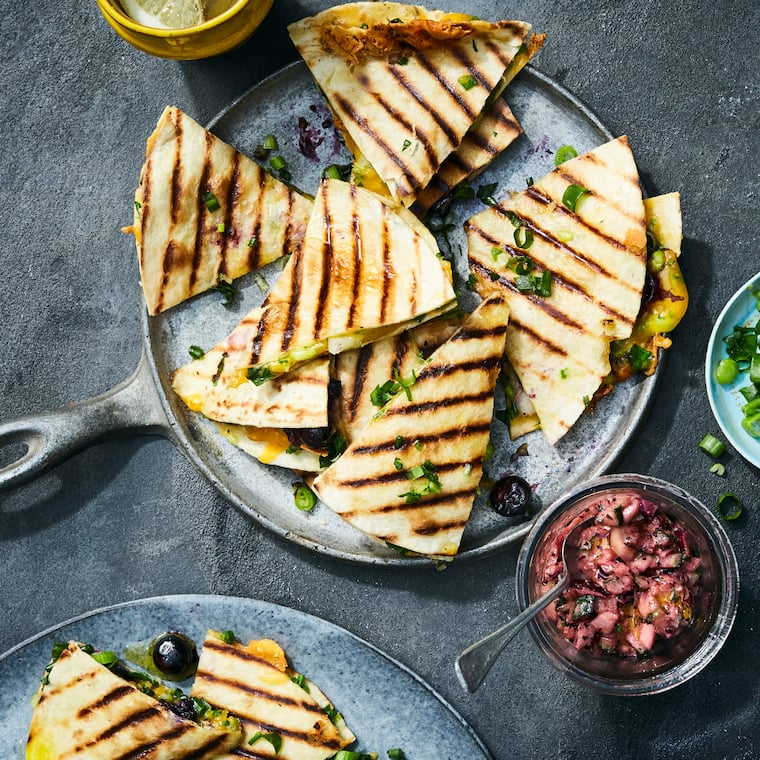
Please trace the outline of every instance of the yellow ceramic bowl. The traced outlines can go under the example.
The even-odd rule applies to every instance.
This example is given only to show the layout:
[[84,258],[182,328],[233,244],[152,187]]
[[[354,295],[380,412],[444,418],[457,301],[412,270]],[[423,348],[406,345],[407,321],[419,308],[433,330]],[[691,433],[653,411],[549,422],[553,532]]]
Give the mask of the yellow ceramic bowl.
[[163,29],[146,26],[135,21],[124,12],[118,0],[97,0],[100,10],[113,29],[124,39],[140,50],[156,56],[173,59],[192,60],[211,57],[230,51],[245,42],[257,29],[269,11],[274,0],[238,0],[226,11],[200,25],[179,29]]

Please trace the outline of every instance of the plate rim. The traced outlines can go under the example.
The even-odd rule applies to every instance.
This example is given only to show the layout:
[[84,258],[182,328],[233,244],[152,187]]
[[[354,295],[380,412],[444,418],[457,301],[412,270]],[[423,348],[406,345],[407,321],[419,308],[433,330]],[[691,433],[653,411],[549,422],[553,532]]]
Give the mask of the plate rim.
[[[708,399],[713,417],[732,446],[743,459],[756,468],[760,468],[760,450],[752,451],[749,447],[751,436],[743,437],[735,434],[724,417],[730,412],[722,409],[721,399],[731,392],[729,387],[720,386],[714,378],[714,370],[719,359],[718,352],[721,347],[723,336],[727,333],[729,317],[734,311],[745,310],[741,305],[744,299],[751,297],[751,290],[760,288],[760,272],[757,272],[735,291],[724,305],[715,321],[708,341],[705,358],[705,380]],[[733,318],[731,323],[738,323]],[[760,319],[760,311],[757,318]]]
[[339,636],[351,638],[360,648],[366,648],[389,665],[411,679],[430,698],[434,699],[456,722],[482,752],[484,760],[494,760],[494,756],[474,728],[452,704],[417,672],[371,642],[341,626],[317,615],[292,607],[274,602],[235,595],[186,593],[161,595],[136,599],[98,607],[57,623],[25,639],[0,654],[0,665],[4,664],[26,648],[34,645],[64,628],[110,613],[137,607],[150,607],[165,604],[197,605],[201,607],[214,603],[230,604],[243,609],[249,607],[264,611],[275,610],[282,616],[294,615],[319,627],[326,627]]

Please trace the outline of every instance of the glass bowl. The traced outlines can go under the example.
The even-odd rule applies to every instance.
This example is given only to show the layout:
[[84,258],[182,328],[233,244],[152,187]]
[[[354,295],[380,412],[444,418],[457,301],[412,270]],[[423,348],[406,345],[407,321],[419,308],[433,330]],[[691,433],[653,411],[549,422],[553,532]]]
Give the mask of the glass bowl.
[[183,60],[194,60],[212,57],[233,50],[251,37],[271,9],[274,0],[236,0],[227,10],[199,25],[177,29],[157,28],[138,23],[127,14],[118,0],[97,0],[99,8],[109,25],[125,40],[142,51],[159,57]]
[[528,624],[530,635],[552,665],[578,683],[604,694],[638,696],[659,693],[680,685],[700,672],[717,654],[729,634],[736,614],[739,585],[738,567],[732,546],[718,518],[699,501],[675,485],[651,477],[634,474],[604,476],[581,484],[561,497],[539,515],[524,542],[518,557],[516,579],[518,604],[522,611],[540,595],[540,574],[552,541],[595,512],[594,506],[601,497],[617,493],[634,493],[656,504],[662,512],[681,524],[691,539],[691,550],[701,561],[701,581],[694,600],[692,621],[670,638],[656,641],[648,657],[627,658],[612,654],[594,654],[584,649],[578,650],[562,634],[544,610]]

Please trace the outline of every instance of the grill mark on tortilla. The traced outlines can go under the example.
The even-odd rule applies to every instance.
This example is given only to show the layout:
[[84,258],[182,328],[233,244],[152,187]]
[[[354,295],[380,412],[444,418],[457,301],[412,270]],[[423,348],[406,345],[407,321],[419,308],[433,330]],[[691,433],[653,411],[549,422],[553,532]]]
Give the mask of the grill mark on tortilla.
[[113,689],[96,701],[91,703],[85,707],[81,708],[77,714],[77,718],[83,718],[88,714],[95,711],[100,710],[127,696],[131,696],[134,692],[134,688],[126,683],[124,685]]
[[373,351],[373,344],[368,344],[360,348],[354,375],[354,381],[351,396],[350,421],[354,422],[356,418],[356,413],[359,408],[359,403],[362,396],[368,373],[369,364]]
[[229,243],[233,240],[233,210],[235,207],[235,202],[240,193],[239,182],[240,155],[236,150],[233,155],[233,164],[226,190],[227,190],[224,205],[224,216],[223,221],[225,233],[221,234],[222,242],[220,256],[220,260],[216,278],[218,280],[219,274],[226,274],[227,270],[227,259]]
[[[331,228],[332,220],[329,209],[328,204],[326,199],[323,220],[325,235],[322,243],[321,256],[322,260],[321,265],[321,282],[317,302],[320,306],[316,311],[314,327],[314,333],[312,337],[316,338],[321,329],[324,315],[329,305],[329,295],[331,283],[330,270],[329,264],[331,256]],[[355,210],[352,208],[351,215],[355,216]]]
[[[505,323],[488,328],[462,326],[449,338],[450,342],[455,342],[469,340],[479,340],[481,339],[500,336],[506,333],[507,327]],[[469,366],[469,363],[457,365],[460,366]]]
[[256,331],[251,344],[250,365],[254,365],[257,364],[261,354],[264,336],[266,332],[267,312],[265,311],[261,316],[256,328]]
[[212,134],[207,132],[204,136],[204,153],[202,161],[202,171],[199,185],[197,205],[198,210],[192,258],[192,263],[189,274],[188,292],[192,292],[196,281],[202,255],[204,225],[207,208],[202,196],[204,192],[209,191],[210,161],[210,155],[212,144]]
[[266,173],[257,167],[260,192],[256,194],[256,207],[252,214],[254,221],[248,241],[253,240],[253,245],[248,246],[248,264],[251,269],[259,268],[261,255],[261,224],[263,215],[263,211],[262,207],[263,203],[264,188],[266,184]]
[[[156,705],[152,705],[141,709],[124,716],[121,721],[111,724],[85,746],[92,746],[105,741],[116,735],[127,728],[138,726],[142,723],[147,722],[157,716],[161,716],[161,712]],[[89,712],[83,709],[79,714]]]
[[[363,517],[391,512],[413,512],[419,509],[429,508],[464,498],[471,499],[473,494],[472,489],[465,489],[454,492],[425,495],[419,500],[408,503],[400,498],[398,503],[382,505],[366,511],[358,511],[352,510],[340,512],[341,516],[347,519],[354,517]],[[426,535],[443,531],[452,528],[456,528],[466,524],[467,519],[457,519],[447,522],[434,522],[428,521],[427,526],[420,527],[410,526],[410,532],[419,535]],[[384,537],[378,536],[382,541]]]
[[403,74],[403,67],[399,66],[389,65],[388,70],[396,80],[418,104],[420,104],[433,119],[443,132],[452,144],[458,143],[459,139],[454,128],[438,111],[412,84]]
[[[530,293],[523,293],[509,280],[502,277],[499,273],[492,270],[477,260],[471,258],[470,263],[471,269],[475,269],[485,278],[489,281],[496,283],[518,295],[522,296],[531,302],[553,320],[578,330],[585,332],[584,326],[571,318],[566,314],[558,310],[551,305],[550,300]],[[492,280],[491,273],[499,275],[498,280]],[[558,281],[562,282],[561,278],[557,278]],[[512,320],[510,316],[510,325]]]
[[288,245],[293,235],[294,223],[294,214],[295,192],[290,186],[286,186],[287,212],[287,221],[281,241],[280,251],[283,256],[289,252]]
[[[340,485],[359,488],[376,484],[390,484],[396,482],[413,484],[415,481],[408,478],[407,471],[404,470],[396,471],[395,470],[382,473],[374,476],[349,480],[342,480]],[[464,463],[452,462],[436,466],[436,474],[446,474],[464,467]],[[424,474],[419,480],[425,479]]]
[[413,414],[418,414],[441,408],[448,408],[459,405],[473,402],[478,403],[482,402],[492,395],[493,391],[489,390],[484,392],[464,395],[453,398],[440,399],[433,401],[416,403],[412,402],[403,406],[389,408],[383,412],[384,416],[401,416]]
[[[306,744],[310,744],[311,736],[309,732],[290,729],[257,720],[256,718],[248,718],[242,717],[241,721],[252,734],[256,730],[260,730],[264,733],[270,732],[274,732],[298,742]],[[341,742],[339,738],[328,738],[324,736],[320,738],[320,746],[329,749],[338,750],[341,746]],[[309,711],[326,722],[330,719],[322,709],[315,705],[302,705],[308,707]],[[265,755],[255,754],[246,756],[268,758],[272,755]],[[272,697],[281,704],[283,703],[282,697]],[[254,731],[250,731],[252,727]]]
[[[183,724],[178,726],[166,733],[154,741],[147,742],[140,746],[116,757],[112,760],[142,760],[147,754],[151,750],[165,743],[170,743],[172,740],[182,738],[180,737],[194,726]],[[194,753],[183,756],[188,760],[202,758],[207,756],[208,752],[215,749],[220,746],[224,746],[223,738],[213,737]]]
[[429,59],[422,52],[418,51],[415,55],[416,60],[435,78],[441,87],[458,105],[461,111],[473,122],[478,115],[472,108],[464,97],[461,85],[452,83],[445,79],[436,67],[432,65]]
[[528,335],[531,340],[546,347],[549,352],[563,356],[568,356],[567,350],[563,347],[551,341],[544,336],[536,332],[530,327],[522,323],[517,318],[510,318],[510,329],[516,330]]
[[374,131],[369,123],[356,113],[349,101],[339,94],[335,94],[334,99],[337,106],[343,111],[343,115],[356,124],[359,128],[365,132],[368,136],[388,157],[400,170],[407,184],[413,187],[415,178],[406,165],[392,148]]
[[355,264],[352,274],[352,284],[351,289],[352,295],[352,299],[347,319],[347,325],[350,329],[354,326],[354,322],[356,315],[356,311],[360,296],[360,289],[362,262],[361,226],[358,209],[358,203],[356,186],[351,184],[349,190],[351,205],[351,223],[353,230],[353,244],[355,247]]
[[172,227],[178,223],[181,209],[182,196],[184,191],[182,179],[182,163],[181,156],[183,131],[181,126],[182,122],[180,120],[176,126],[176,131],[175,154],[172,169],[170,185],[170,216]]
[[[221,677],[209,672],[196,676],[202,686],[203,683],[226,687],[232,690],[259,698],[266,701],[275,702],[281,705],[286,705],[312,713],[321,717],[325,717],[325,713],[317,705],[306,702],[261,688],[253,686],[246,682],[230,677]],[[265,660],[254,657],[250,658],[264,665],[269,669],[275,671],[280,675],[285,675]],[[237,656],[236,652],[223,652],[222,657]],[[247,715],[238,713],[237,717],[245,719]]]
[[383,206],[382,245],[382,253],[383,269],[385,276],[381,293],[380,312],[382,323],[387,321],[390,298],[390,289],[389,284],[395,279],[395,271],[392,265],[390,254],[390,233],[388,229],[388,216],[386,208]]
[[301,279],[302,257],[296,257],[291,279],[291,288],[286,325],[282,335],[281,347],[282,351],[287,351],[290,344],[297,321],[297,314],[301,291],[300,285]]
[[[396,440],[386,441],[370,446],[358,446],[352,449],[353,454],[370,455],[392,450],[400,452],[418,442],[424,446],[425,443],[433,443],[442,440],[455,440],[462,436],[463,429],[462,427],[457,427],[425,435],[416,436],[413,438],[405,439],[398,446]],[[463,430],[474,433],[484,433],[490,431],[490,419],[486,423],[470,425]]]

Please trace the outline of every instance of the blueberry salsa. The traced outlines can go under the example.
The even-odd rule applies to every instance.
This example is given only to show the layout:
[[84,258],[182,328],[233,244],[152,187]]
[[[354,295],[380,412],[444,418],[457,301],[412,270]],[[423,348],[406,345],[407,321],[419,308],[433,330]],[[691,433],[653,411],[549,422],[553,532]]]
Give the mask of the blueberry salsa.
[[564,570],[561,554],[563,540],[577,523],[596,512],[594,522],[580,536],[579,567],[583,579],[572,581],[570,587],[547,608],[546,614],[566,639],[577,649],[600,655],[615,655],[625,658],[647,658],[657,643],[676,636],[694,621],[696,600],[701,586],[701,561],[692,551],[690,536],[680,523],[662,512],[656,504],[633,492],[602,496],[587,512],[571,522],[551,539],[551,544],[544,550],[538,572],[540,594],[553,587]]

